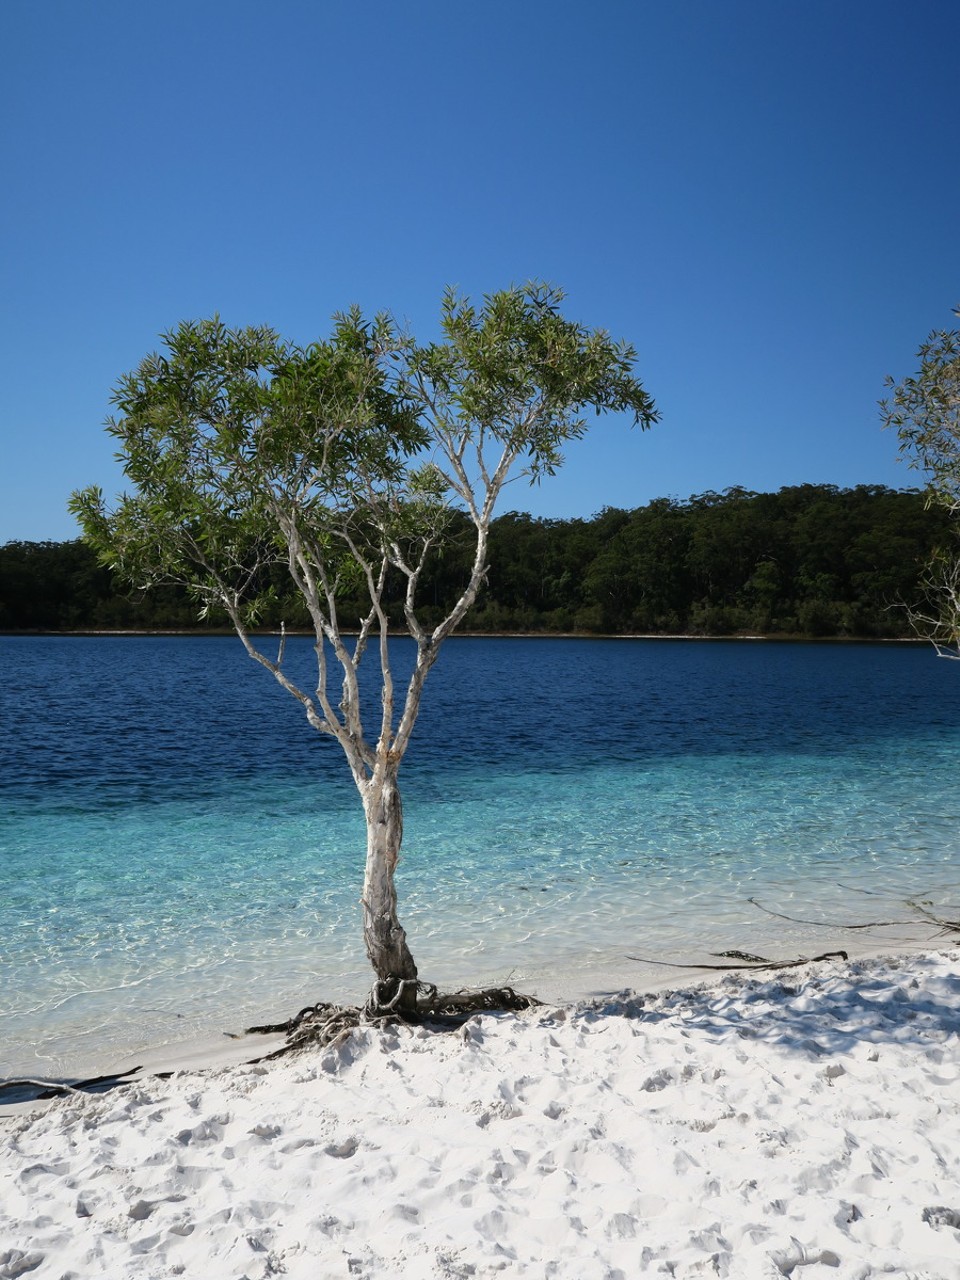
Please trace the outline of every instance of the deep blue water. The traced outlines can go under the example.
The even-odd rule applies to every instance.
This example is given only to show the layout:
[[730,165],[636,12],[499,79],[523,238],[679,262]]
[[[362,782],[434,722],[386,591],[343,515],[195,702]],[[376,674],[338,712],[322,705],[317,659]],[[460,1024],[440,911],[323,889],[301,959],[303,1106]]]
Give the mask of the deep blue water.
[[[400,875],[401,912],[424,975],[454,982],[511,979],[528,984],[571,973],[571,991],[589,988],[594,967],[630,986],[644,979],[626,954],[686,956],[709,947],[794,944],[802,934],[759,914],[746,900],[753,895],[796,914],[838,919],[896,909],[910,895],[957,901],[960,671],[922,646],[611,640],[456,639],[448,643],[428,683],[423,712],[403,771],[406,835]],[[365,844],[359,802],[337,744],[310,730],[297,704],[228,637],[0,638],[0,1073],[86,1066],[110,1051],[186,1034],[212,1022],[233,1027],[259,1012],[283,1015],[309,1000],[360,993],[367,981],[357,906]],[[288,644],[289,664],[309,682],[314,654],[306,639]],[[413,651],[398,645],[399,668]]]

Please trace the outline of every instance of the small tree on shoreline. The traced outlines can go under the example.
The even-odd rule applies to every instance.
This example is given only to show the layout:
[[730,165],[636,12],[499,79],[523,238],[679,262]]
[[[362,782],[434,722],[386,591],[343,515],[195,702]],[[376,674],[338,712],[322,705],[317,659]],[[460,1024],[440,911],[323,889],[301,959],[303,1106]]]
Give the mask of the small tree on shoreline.
[[[954,518],[954,540],[949,547],[940,547],[929,563],[922,587],[928,604],[909,613],[916,632],[932,641],[940,656],[960,660],[960,552],[957,545],[960,529],[955,520],[960,516],[960,330],[932,332],[917,352],[921,365],[917,373],[897,383],[890,376],[886,380],[892,399],[880,401],[883,426],[896,428],[901,456],[908,458],[910,466],[926,473],[927,504],[944,507]],[[954,308],[954,314],[960,316],[960,308]]]
[[[284,343],[270,329],[229,330],[218,320],[182,324],[165,338],[167,354],[149,356],[118,384],[108,430],[121,443],[119,457],[136,491],[108,512],[98,488],[75,492],[70,504],[86,539],[127,582],[142,587],[164,582],[186,583],[203,609],[224,609],[249,655],[299,701],[312,727],[339,741],[363,804],[368,832],[362,908],[365,949],[375,972],[374,1007],[414,1010],[419,975],[398,916],[394,876],[404,832],[398,774],[415,725],[426,680],[443,643],[469,611],[485,578],[490,524],[504,485],[520,477],[536,482],[561,466],[563,444],[586,433],[585,411],[628,411],[642,429],[658,420],[653,402],[633,374],[633,348],[563,318],[560,290],[536,284],[492,294],[479,310],[449,290],[442,303],[442,341],[420,347],[383,315],[367,323],[356,309],[336,317],[331,338],[302,350]],[[316,685],[312,690],[297,684],[284,666],[284,642],[272,659],[251,632],[269,594],[268,574],[282,565],[307,607],[315,637]],[[467,514],[474,548],[468,583],[444,619],[427,630],[417,615],[417,589],[426,562],[441,547],[454,510]],[[416,659],[405,689],[397,689],[389,654],[388,584],[400,581],[405,626],[416,645]],[[379,660],[382,701],[373,734],[364,729],[361,711],[359,666],[371,648]],[[338,603],[360,585],[369,603],[362,618],[342,618]]]

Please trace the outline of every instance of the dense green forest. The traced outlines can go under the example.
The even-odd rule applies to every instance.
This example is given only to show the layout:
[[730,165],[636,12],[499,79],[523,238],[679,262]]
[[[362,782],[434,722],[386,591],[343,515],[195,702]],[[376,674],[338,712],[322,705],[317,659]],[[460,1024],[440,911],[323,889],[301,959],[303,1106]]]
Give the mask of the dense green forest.
[[[468,630],[731,635],[748,633],[866,637],[910,635],[904,605],[916,603],[923,566],[936,546],[948,539],[948,514],[925,507],[923,494],[865,485],[846,490],[824,485],[801,485],[765,495],[736,489],[678,500],[663,498],[633,510],[606,508],[591,519],[549,520],[511,512],[493,522],[487,587],[468,620]],[[122,591],[82,542],[12,542],[0,547],[0,630],[201,629],[196,606],[180,588],[162,587],[145,594]],[[468,577],[470,542],[464,516],[462,538],[456,534],[423,580],[421,596],[425,621],[440,617]],[[277,570],[277,603],[263,625],[295,627],[307,622],[299,601],[288,594]],[[360,616],[361,601],[343,600],[340,617]],[[212,618],[205,629],[224,624]]]

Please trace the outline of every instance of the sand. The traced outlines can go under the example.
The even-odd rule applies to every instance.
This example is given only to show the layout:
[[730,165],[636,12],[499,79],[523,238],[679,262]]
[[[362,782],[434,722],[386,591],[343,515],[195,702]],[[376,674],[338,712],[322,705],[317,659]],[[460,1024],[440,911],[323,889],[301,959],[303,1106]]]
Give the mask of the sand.
[[363,1030],[328,1048],[272,1063],[182,1072],[167,1080],[148,1077],[99,1096],[77,1096],[0,1117],[0,1280],[150,1277],[249,1278],[521,1277],[620,1280],[648,1274],[681,1277],[869,1277],[960,1278],[960,951],[949,951],[815,965],[762,978],[730,976],[692,988],[471,1020],[455,1035],[433,1035],[419,1029]]

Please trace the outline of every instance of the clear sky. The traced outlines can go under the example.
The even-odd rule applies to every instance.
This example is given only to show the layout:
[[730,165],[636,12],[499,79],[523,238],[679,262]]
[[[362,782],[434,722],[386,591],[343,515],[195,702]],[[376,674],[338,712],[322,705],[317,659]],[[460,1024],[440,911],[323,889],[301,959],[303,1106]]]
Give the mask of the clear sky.
[[960,288],[960,4],[953,0],[604,0],[590,5],[569,0],[367,0],[164,0],[5,0],[0,9],[0,297],[0,541],[76,537],[65,503],[72,488],[96,482],[113,494],[122,482],[103,425],[112,386],[180,320],[220,313],[230,325],[264,323],[303,343],[327,332],[331,313],[352,303],[392,311],[424,339],[434,335],[441,291],[449,283],[474,296],[535,277],[565,288],[568,316],[629,340],[664,420],[644,436],[602,419],[554,481],[509,493],[509,507],[568,517],[738,485],[762,491],[800,483],[909,485],[918,478],[896,462],[896,439],[878,426],[884,375],[912,372],[918,345],[931,329],[954,327]]

